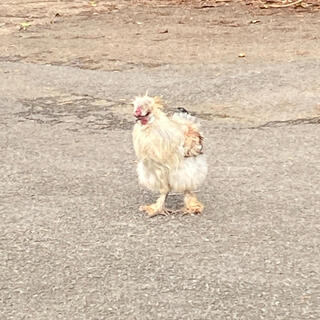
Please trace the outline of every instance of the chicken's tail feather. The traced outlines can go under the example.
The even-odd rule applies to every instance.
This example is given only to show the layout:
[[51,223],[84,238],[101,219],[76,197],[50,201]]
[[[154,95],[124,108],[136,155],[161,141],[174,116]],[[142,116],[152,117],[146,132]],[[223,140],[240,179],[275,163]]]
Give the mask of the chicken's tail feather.
[[191,115],[186,109],[182,107],[178,107],[176,112],[173,114],[172,119],[178,122],[183,123],[190,122],[196,124],[198,124],[197,118]]

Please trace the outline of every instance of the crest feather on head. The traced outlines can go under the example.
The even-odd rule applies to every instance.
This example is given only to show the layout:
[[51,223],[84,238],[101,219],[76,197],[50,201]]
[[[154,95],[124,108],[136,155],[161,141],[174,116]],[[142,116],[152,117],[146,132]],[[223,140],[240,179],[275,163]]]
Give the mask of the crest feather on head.
[[137,96],[133,102],[134,106],[140,106],[140,105],[144,106],[146,105],[150,107],[155,110],[158,109],[163,109],[163,102],[161,98],[157,96],[153,97],[151,97],[146,94],[143,96]]
[[154,102],[154,107],[158,109],[162,109],[164,108],[162,99],[160,97],[156,96],[153,98]]

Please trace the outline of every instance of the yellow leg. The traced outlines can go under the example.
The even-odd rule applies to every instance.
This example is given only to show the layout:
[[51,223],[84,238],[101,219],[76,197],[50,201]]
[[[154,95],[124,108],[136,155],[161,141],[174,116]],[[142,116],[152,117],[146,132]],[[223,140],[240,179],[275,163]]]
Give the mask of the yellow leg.
[[186,214],[201,214],[203,211],[204,207],[202,203],[197,199],[196,195],[189,191],[187,191],[186,193],[185,191],[185,196],[184,200],[185,206],[183,210],[183,213]]
[[167,196],[167,192],[166,194],[162,194],[156,202],[156,203],[149,205],[144,206],[140,206],[139,210],[145,212],[151,217],[158,215],[168,215],[172,213],[171,211],[165,208],[165,201]]

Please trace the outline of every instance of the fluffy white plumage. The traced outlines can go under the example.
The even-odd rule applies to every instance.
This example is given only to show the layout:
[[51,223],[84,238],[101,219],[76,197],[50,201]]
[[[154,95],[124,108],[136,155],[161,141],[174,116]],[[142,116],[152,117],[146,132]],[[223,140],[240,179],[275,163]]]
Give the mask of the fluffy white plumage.
[[[205,179],[208,171],[205,155],[200,155],[196,157],[189,157],[180,162],[179,166],[168,171],[168,182],[170,187],[169,191],[176,192],[195,191],[201,186]],[[140,184],[152,191],[158,191],[161,189],[162,177],[163,174],[161,168],[157,168],[153,163],[151,163],[147,160],[139,160],[137,168],[138,176]]]
[[134,102],[134,114],[137,119],[133,132],[133,142],[138,161],[137,171],[140,184],[153,191],[158,191],[161,195],[157,202],[149,206],[144,206],[140,209],[145,211],[150,215],[162,214],[170,212],[165,207],[165,201],[167,194],[171,191],[185,193],[185,206],[184,211],[191,213],[201,213],[203,209],[203,205],[199,202],[193,192],[198,189],[205,179],[208,170],[205,156],[202,152],[202,142],[203,138],[199,130],[199,125],[194,117],[185,112],[181,112],[175,113],[172,117],[168,117],[162,110],[163,106],[159,99],[146,96],[137,98]]

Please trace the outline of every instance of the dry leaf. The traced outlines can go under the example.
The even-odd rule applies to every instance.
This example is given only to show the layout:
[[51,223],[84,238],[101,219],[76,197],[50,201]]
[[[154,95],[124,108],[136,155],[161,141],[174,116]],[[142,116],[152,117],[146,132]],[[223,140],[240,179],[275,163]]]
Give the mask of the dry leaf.
[[22,22],[20,25],[19,31],[20,30],[27,30],[27,28],[31,26],[31,23],[29,22]]

